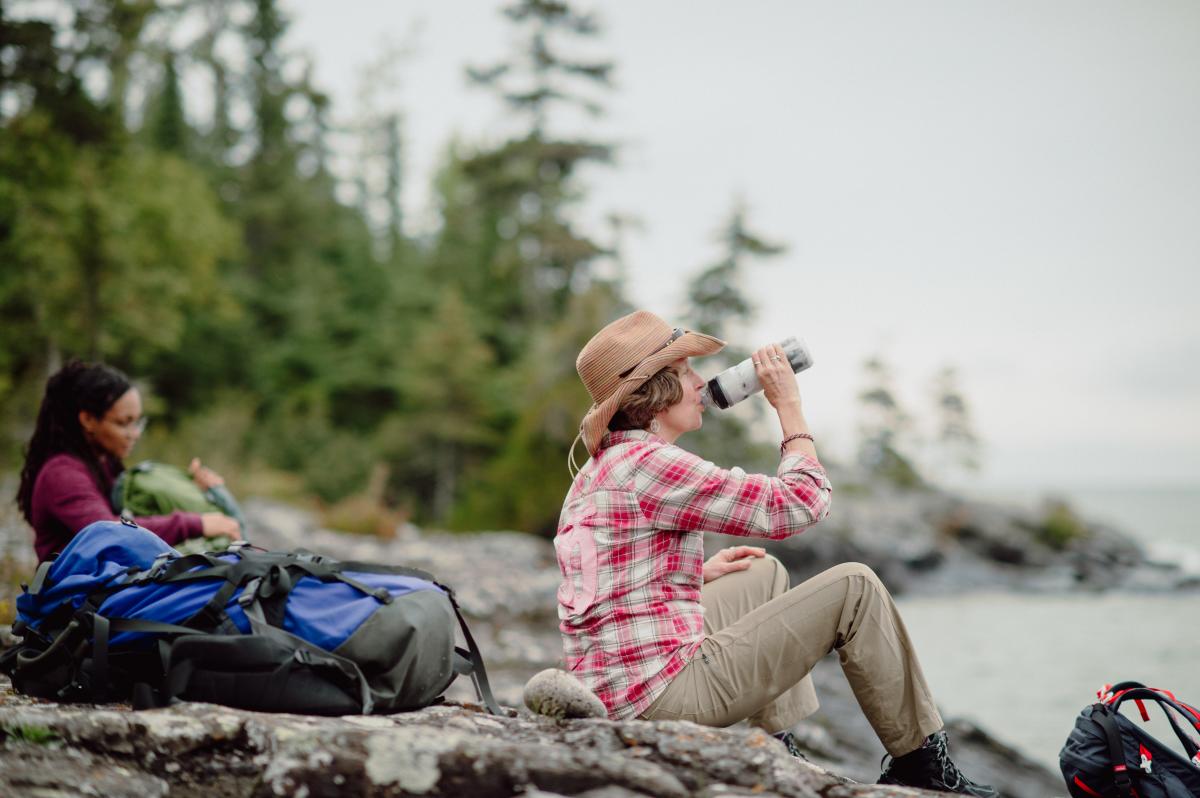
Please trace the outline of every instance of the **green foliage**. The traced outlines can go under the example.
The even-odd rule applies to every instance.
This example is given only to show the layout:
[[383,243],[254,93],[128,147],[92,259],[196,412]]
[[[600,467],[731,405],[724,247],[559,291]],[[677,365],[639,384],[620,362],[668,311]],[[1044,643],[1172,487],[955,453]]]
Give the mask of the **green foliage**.
[[237,313],[217,280],[217,261],[236,252],[235,232],[216,207],[212,191],[198,170],[172,156],[127,150],[116,154],[94,147],[77,147],[51,127],[51,117],[36,112],[10,122],[0,142],[0,172],[7,177],[0,185],[0,261],[21,264],[21,269],[7,270],[0,287],[0,301],[13,323],[6,328],[11,357],[28,362],[43,353],[64,351],[128,362],[137,369],[179,346],[186,318],[203,312],[219,318]]
[[[565,458],[590,400],[574,369],[575,355],[597,328],[630,309],[620,282],[599,267],[619,260],[614,249],[580,230],[577,213],[589,194],[580,172],[613,163],[615,149],[606,142],[557,133],[560,119],[602,113],[599,97],[611,88],[612,63],[568,57],[574,44],[598,37],[598,19],[555,0],[519,0],[504,9],[520,44],[507,58],[472,73],[476,84],[492,92],[523,126],[503,141],[450,143],[435,183],[441,226],[422,238],[406,237],[401,212],[403,113],[374,108],[362,135],[385,138],[382,159],[370,162],[386,179],[359,182],[355,208],[338,201],[338,182],[325,168],[331,122],[329,102],[287,48],[288,17],[278,0],[214,0],[174,3],[100,1],[30,5],[23,20],[0,18],[0,314],[0,403],[6,428],[0,463],[16,461],[46,377],[68,357],[103,358],[140,380],[152,423],[136,456],[184,465],[195,455],[223,473],[237,495],[263,488],[318,503],[336,523],[385,535],[402,519],[454,527],[553,530],[569,480]],[[780,250],[749,231],[739,205],[723,233],[718,262],[697,278],[688,319],[713,334],[749,321],[754,309],[740,290],[749,261]],[[699,445],[717,459],[770,468],[773,451],[750,443],[745,422],[727,418]],[[212,102],[197,103],[188,94],[198,77],[212,86]]]
[[562,321],[536,338],[517,367],[504,394],[514,416],[511,429],[496,457],[482,468],[480,478],[470,486],[451,524],[459,529],[512,527],[539,532],[553,532],[564,495],[571,484],[566,457],[578,432],[581,409],[590,405],[590,398],[575,370],[575,358],[592,334],[615,315],[619,299],[611,289],[600,287],[574,298]]
[[921,486],[924,482],[911,457],[904,452],[911,419],[898,402],[893,389],[890,368],[880,356],[867,359],[863,366],[864,386],[859,395],[860,409],[858,461],[860,465],[869,473],[899,487],[910,488]]
[[877,458],[872,463],[872,473],[894,486],[907,489],[916,489],[924,486],[924,481],[911,460],[889,445],[886,445],[878,451]]
[[164,55],[162,84],[158,98],[149,108],[147,126],[152,145],[157,149],[184,157],[188,150],[190,131],[186,121],[175,56],[171,50]]
[[424,498],[428,506],[416,507],[424,516],[441,521],[447,517],[459,491],[458,480],[474,459],[494,443],[494,434],[488,423],[494,411],[489,398],[495,384],[492,352],[480,338],[469,309],[457,292],[448,289],[433,310],[432,316],[414,335],[403,369],[404,411],[383,427],[378,435],[393,473],[389,494],[415,506]]
[[57,733],[47,727],[31,724],[16,724],[0,726],[0,737],[11,740],[39,745],[45,745],[59,740]]
[[[728,221],[719,233],[718,239],[722,247],[721,257],[690,280],[687,288],[688,306],[686,317],[693,328],[721,338],[726,338],[732,330],[744,325],[753,317],[755,309],[742,287],[753,283],[746,272],[751,261],[768,259],[786,252],[786,246],[770,242],[748,228],[744,201],[737,200]],[[731,363],[741,359],[741,351],[725,355],[734,358]]]
[[521,48],[511,59],[488,66],[468,68],[468,75],[475,84],[491,88],[499,94],[509,109],[528,118],[534,135],[540,138],[552,110],[563,106],[579,108],[593,115],[602,113],[601,104],[582,92],[589,87],[611,87],[612,62],[591,60],[581,61],[565,58],[558,44],[564,37],[593,38],[599,34],[600,26],[595,16],[574,11],[568,3],[551,0],[517,0],[504,9],[504,13],[524,38]]
[[937,451],[937,465],[943,471],[959,470],[975,474],[980,468],[980,442],[974,431],[966,400],[960,388],[957,370],[949,366],[942,369],[936,376],[934,382],[934,401],[937,414],[937,429],[935,440]]
[[[742,286],[753,284],[748,270],[756,263],[782,254],[786,249],[783,245],[771,242],[749,227],[745,203],[738,199],[716,238],[721,248],[718,260],[694,274],[687,286],[687,306],[683,315],[688,327],[725,339],[742,333],[755,314],[755,308]],[[751,440],[750,427],[762,419],[764,411],[762,402],[746,403],[731,411],[712,409],[706,412],[702,429],[690,435],[688,446],[696,453],[716,462],[736,463],[747,469],[773,473],[779,461],[778,451],[773,446]],[[694,364],[697,369],[710,376],[748,357],[753,345],[743,341],[729,340],[725,349]]]
[[1086,538],[1089,534],[1087,526],[1073,511],[1067,503],[1060,501],[1051,501],[1046,508],[1040,524],[1034,531],[1038,540],[1056,550],[1062,550],[1075,541]]
[[220,473],[232,484],[239,484],[246,474],[254,456],[249,445],[257,426],[254,401],[243,393],[227,388],[215,394],[213,398],[195,411],[184,416],[172,425],[163,413],[169,407],[152,387],[142,390],[143,401],[149,423],[135,453],[136,459],[148,459],[185,467],[193,457],[201,457],[204,463]]

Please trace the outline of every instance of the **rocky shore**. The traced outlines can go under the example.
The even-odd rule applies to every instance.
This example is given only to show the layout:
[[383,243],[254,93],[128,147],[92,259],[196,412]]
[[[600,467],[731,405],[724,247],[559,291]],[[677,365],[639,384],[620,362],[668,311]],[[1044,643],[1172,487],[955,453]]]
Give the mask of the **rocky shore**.
[[[1111,590],[1165,592],[1200,588],[1200,579],[1172,565],[1152,562],[1134,538],[1107,524],[1077,516],[1068,505],[1051,502],[1035,510],[968,499],[936,489],[903,491],[876,485],[868,490],[838,492],[831,516],[809,532],[783,541],[765,543],[767,550],[787,565],[795,583],[840,562],[857,561],[872,566],[894,594],[950,594],[983,589],[1053,592]],[[710,534],[705,542],[713,551],[745,540]]]
[[[684,723],[558,721],[534,715],[521,705],[522,686],[535,672],[560,665],[561,650],[554,611],[558,574],[550,541],[518,533],[444,534],[402,529],[392,541],[322,530],[311,515],[286,506],[258,500],[245,502],[255,543],[270,548],[304,548],[346,559],[401,563],[429,570],[454,587],[486,658],[497,698],[512,710],[508,718],[482,714],[466,680],[451,685],[445,705],[391,717],[327,718],[256,714],[195,703],[141,713],[119,706],[63,706],[26,699],[0,683],[0,795],[67,795],[334,795],[625,796],[742,795],[827,796],[905,795],[915,792],[873,786],[883,753],[832,657],[820,663],[814,675],[823,708],[793,730],[812,763],[796,761],[774,739],[744,725],[718,731]],[[1100,526],[1058,548],[1046,541],[1038,518],[931,493],[888,501],[841,495],[838,514],[808,535],[770,546],[798,580],[838,561],[868,562],[896,591],[943,592],[981,584],[1050,589],[1137,586],[1156,571],[1127,538]],[[964,721],[950,722],[954,757],[973,778],[995,784],[1009,798],[1063,795],[1061,778]],[[28,554],[28,531],[4,523],[0,554],[19,570]],[[713,549],[728,544],[713,536]]]

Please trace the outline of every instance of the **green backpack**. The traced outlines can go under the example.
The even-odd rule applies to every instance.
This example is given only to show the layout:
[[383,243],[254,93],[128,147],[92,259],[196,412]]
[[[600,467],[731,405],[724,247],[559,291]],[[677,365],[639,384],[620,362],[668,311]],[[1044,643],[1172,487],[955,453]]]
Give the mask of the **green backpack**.
[[[165,515],[178,510],[197,513],[220,512],[235,518],[245,530],[246,524],[244,516],[235,499],[224,486],[217,486],[203,491],[183,469],[170,465],[149,461],[144,461],[121,473],[113,485],[111,501],[115,512],[121,515],[138,516]],[[226,549],[232,541],[226,535],[212,538],[197,538],[184,541],[175,548],[186,554],[207,551],[220,551]]]

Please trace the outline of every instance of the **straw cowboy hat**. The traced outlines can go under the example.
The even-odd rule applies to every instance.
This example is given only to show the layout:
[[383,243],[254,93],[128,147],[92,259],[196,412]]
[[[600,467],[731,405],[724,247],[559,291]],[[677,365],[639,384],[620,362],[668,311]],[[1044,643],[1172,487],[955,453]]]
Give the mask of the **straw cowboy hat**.
[[590,455],[595,455],[609,423],[624,399],[661,369],[682,358],[712,354],[723,348],[726,342],[712,336],[672,327],[658,316],[647,311],[636,311],[607,325],[594,336],[581,351],[576,362],[577,370],[594,402],[580,424],[580,435]]

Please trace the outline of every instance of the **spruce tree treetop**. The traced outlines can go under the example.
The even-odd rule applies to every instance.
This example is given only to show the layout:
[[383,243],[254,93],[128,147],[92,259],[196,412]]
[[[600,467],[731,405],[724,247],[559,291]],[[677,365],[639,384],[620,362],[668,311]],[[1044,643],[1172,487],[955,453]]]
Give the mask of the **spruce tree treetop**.
[[[746,205],[742,200],[736,200],[726,223],[717,236],[722,248],[721,256],[717,261],[697,274],[688,282],[686,320],[695,329],[722,338],[728,338],[731,330],[749,323],[754,316],[755,308],[745,289],[754,284],[746,272],[751,261],[776,257],[786,251],[786,245],[772,242],[749,228]],[[737,351],[729,354],[741,360],[741,350],[736,346]]]
[[612,61],[570,59],[552,45],[551,40],[563,35],[591,39],[601,34],[600,25],[593,14],[574,12],[567,3],[553,0],[517,0],[502,11],[513,23],[528,31],[526,43],[517,57],[485,67],[468,67],[468,75],[475,84],[495,89],[511,109],[530,118],[532,135],[540,137],[545,130],[551,108],[556,105],[575,106],[594,116],[602,114],[602,105],[577,92],[583,85],[611,87]]
[[571,212],[584,195],[576,177],[580,164],[611,162],[612,146],[596,140],[557,135],[551,132],[572,109],[599,115],[601,107],[588,89],[610,89],[611,62],[572,59],[565,54],[581,40],[597,38],[601,28],[593,15],[575,12],[567,3],[521,0],[505,8],[503,13],[524,35],[515,54],[490,67],[467,69],[470,82],[491,90],[522,125],[508,140],[482,149],[462,158],[461,174],[484,229],[478,235],[485,245],[481,260],[490,279],[484,296],[466,298],[489,308],[495,326],[483,333],[497,347],[499,364],[510,364],[528,347],[531,327],[555,324],[566,311],[572,294],[587,291],[593,280],[589,267],[606,249],[579,230]]

